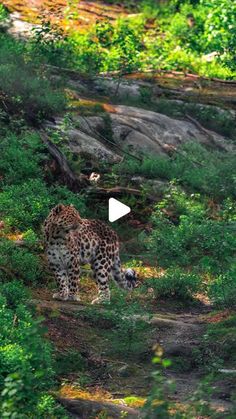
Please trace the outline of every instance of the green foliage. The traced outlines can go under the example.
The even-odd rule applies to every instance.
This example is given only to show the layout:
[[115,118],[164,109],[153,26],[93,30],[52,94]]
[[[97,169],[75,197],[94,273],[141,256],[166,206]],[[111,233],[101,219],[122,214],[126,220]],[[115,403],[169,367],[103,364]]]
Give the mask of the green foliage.
[[34,38],[31,44],[33,50],[36,54],[43,55],[53,64],[71,66],[77,69],[82,73],[96,73],[102,71],[118,70],[122,72],[130,72],[136,69],[140,66],[140,54],[143,48],[142,43],[142,22],[131,20],[119,19],[114,26],[109,21],[99,22],[89,31],[85,33],[76,32],[67,37],[63,37],[61,31],[52,27],[49,22],[44,22],[41,28],[36,30]]
[[219,321],[215,323],[211,323],[208,325],[207,332],[204,338],[205,348],[206,346],[209,361],[214,369],[218,369],[220,365],[220,367],[230,365],[230,368],[236,368],[236,350],[235,352],[236,344],[236,316],[233,314],[229,315],[227,319]]
[[236,269],[234,266],[232,269],[223,273],[216,278],[209,286],[208,294],[214,304],[215,303],[218,307],[229,308],[236,308]]
[[6,8],[1,4],[0,5],[0,22],[5,20],[8,16],[8,12]]
[[141,317],[144,313],[139,303],[130,301],[127,303],[124,297],[124,292],[117,290],[112,295],[112,299],[111,304],[104,304],[105,309],[102,312],[96,308],[92,307],[86,310],[85,317],[104,330],[104,338],[109,339],[109,348],[105,349],[110,353],[120,355],[125,353],[127,358],[137,356],[147,348],[147,338],[151,332],[151,327]]
[[35,254],[24,248],[20,248],[16,245],[10,240],[4,239],[0,239],[0,280],[4,281],[6,279],[18,278],[28,285],[33,285],[41,278],[43,270],[41,264],[39,256]]
[[16,226],[20,229],[27,229],[32,227],[37,228],[43,221],[47,215],[52,204],[52,199],[46,186],[42,180],[32,179],[19,185],[5,186],[0,196],[0,210],[8,226],[12,227]]
[[115,173],[126,173],[132,175],[141,175],[150,178],[160,178],[170,180],[178,179],[179,182],[192,191],[195,190],[217,199],[223,199],[231,196],[235,196],[236,177],[234,168],[235,164],[235,155],[233,152],[224,154],[213,150],[209,151],[199,144],[190,142],[185,144],[176,151],[171,158],[164,156],[148,157],[144,157],[141,164],[133,159],[127,158],[120,164],[114,167]]
[[172,364],[169,360],[163,358],[163,349],[158,345],[156,345],[155,350],[155,355],[152,361],[156,368],[152,374],[152,378],[153,384],[151,391],[147,398],[146,402],[143,409],[144,413],[144,418],[149,419],[154,419],[158,417],[165,419],[172,418],[180,418],[183,416],[175,412],[172,416],[171,409],[171,404],[168,399],[167,391],[173,390],[173,386],[171,382],[165,379],[164,374],[164,370]]
[[[147,17],[158,17],[157,23],[160,32],[154,41],[152,34],[146,48],[153,53],[154,62],[159,63],[162,68],[196,72],[200,74],[225,78],[234,76],[235,68],[235,47],[236,43],[235,34],[235,20],[236,6],[234,2],[229,2],[226,0],[215,0],[209,3],[207,0],[195,1],[186,0],[182,2],[174,1],[167,2],[163,5],[159,5],[153,0],[147,0],[143,2],[143,10]],[[214,52],[209,60],[205,55]]]
[[58,83],[50,79],[46,71],[34,57],[28,54],[25,44],[15,40],[4,34],[0,34],[0,90],[4,100],[0,99],[0,107],[5,110],[7,109],[9,113],[15,114],[28,120],[35,123],[65,109],[65,99],[64,95],[59,88]]
[[56,359],[56,373],[61,376],[66,376],[73,373],[80,371],[84,371],[85,369],[86,364],[85,360],[80,353],[80,352],[74,349],[72,349],[65,352],[61,352],[57,354]]
[[0,176],[2,184],[21,184],[26,178],[39,178],[42,176],[39,164],[42,159],[42,155],[40,153],[43,148],[38,135],[30,132],[20,136],[9,132],[5,137],[1,139],[0,148]]
[[[159,2],[155,0],[145,0],[141,2],[126,1],[126,6],[132,7],[141,12],[138,15],[119,20],[112,24],[109,20],[96,23],[93,28],[84,33],[77,31],[65,35],[61,29],[48,21],[43,20],[41,27],[34,30],[34,36],[30,43],[30,51],[33,55],[54,65],[75,68],[83,73],[90,74],[106,71],[117,71],[121,74],[147,68],[189,71],[210,77],[233,78],[235,74],[235,37],[234,32],[235,4],[226,0],[214,0],[210,6],[208,1]],[[66,19],[71,20],[78,18],[78,10],[72,2],[67,8]],[[151,20],[153,24],[153,29],[147,31],[145,24]],[[117,2],[111,0],[110,4]],[[213,52],[211,56],[206,55]]]
[[[152,218],[153,219],[154,229],[150,237],[149,247],[158,254],[159,264],[164,267],[175,266],[190,266],[205,272],[212,272],[216,273],[228,268],[233,263],[236,245],[235,235],[234,222],[227,222],[223,220],[213,220],[208,216],[206,206],[200,202],[199,196],[195,195],[188,196],[177,188],[173,187],[167,195],[165,199],[158,204],[157,209]],[[176,214],[173,219],[170,214]]]
[[[46,417],[51,418],[56,417],[66,417],[62,410],[58,408],[51,397],[46,395],[53,383],[53,378],[54,374],[53,370],[50,345],[42,338],[42,331],[39,322],[33,319],[32,315],[29,311],[22,303],[22,299],[24,299],[24,291],[21,284],[17,287],[16,281],[14,284],[10,283],[0,287],[0,319],[1,323],[0,338],[0,405],[1,417],[6,418],[25,418]],[[15,301],[19,296],[19,302]],[[14,292],[14,296],[9,295]]]
[[41,180],[32,179],[19,185],[5,186],[0,196],[0,211],[5,221],[9,227],[16,227],[21,230],[32,228],[38,229],[48,214],[51,208],[59,202],[66,204],[74,204],[83,215],[85,207],[83,197],[78,197],[71,192],[65,187],[61,186],[49,187]]
[[183,409],[180,403],[174,404],[171,400],[171,395],[175,388],[175,383],[167,379],[165,373],[165,369],[171,365],[171,361],[167,359],[163,358],[163,350],[161,346],[155,345],[154,349],[155,353],[153,360],[153,363],[156,368],[152,374],[153,384],[149,395],[143,408],[144,418],[151,419],[161,418],[166,419],[172,418],[179,419],[194,419],[198,417],[208,417],[217,419],[220,419],[220,415],[215,410],[211,409],[210,403],[211,389],[211,382],[208,377],[203,380],[191,398],[190,403],[186,403]]
[[0,194],[0,213],[8,227],[16,227],[21,230],[38,229],[52,207],[59,202],[66,204],[74,204],[79,211],[83,214],[85,209],[84,199],[80,196],[75,195],[64,186],[47,186],[42,178],[43,176],[41,165],[45,159],[44,149],[40,141],[39,135],[29,132],[17,136],[7,132],[0,145],[1,154],[0,159],[0,173],[2,177],[2,184],[4,185]]
[[202,279],[198,275],[188,272],[186,272],[178,268],[174,269],[167,269],[164,275],[159,278],[152,279],[147,281],[144,287],[149,287],[153,288],[154,294],[157,299],[164,298],[172,298],[177,300],[186,301],[192,300],[194,298],[194,294],[201,291],[202,287]]
[[59,65],[67,67],[71,56],[73,52],[72,47],[68,42],[68,38],[64,36],[63,30],[58,27],[47,20],[43,20],[40,26],[33,29],[33,37],[30,41],[29,45],[30,55],[36,55],[39,59],[41,61],[47,60],[50,64],[55,65]]
[[18,280],[11,280],[13,281],[1,284],[1,294],[6,300],[7,307],[14,310],[21,304],[25,305],[30,296],[30,294],[27,288],[25,288],[23,284]]
[[213,0],[210,5],[207,0],[200,0],[200,6],[205,8],[209,11],[206,17],[205,26],[205,30],[206,44],[211,51],[216,51],[223,55],[219,58],[224,62],[230,66],[234,69],[236,68],[235,63],[236,54],[235,56],[236,36],[235,30],[236,10],[236,5],[235,1],[229,2],[226,0]]

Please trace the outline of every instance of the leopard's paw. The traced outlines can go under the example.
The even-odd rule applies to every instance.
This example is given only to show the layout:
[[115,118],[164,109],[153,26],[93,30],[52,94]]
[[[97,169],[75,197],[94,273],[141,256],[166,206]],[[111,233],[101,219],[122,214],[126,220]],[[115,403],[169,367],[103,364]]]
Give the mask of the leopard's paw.
[[111,299],[98,297],[94,299],[91,303],[93,305],[97,304],[110,303],[110,300]]
[[61,301],[67,301],[68,299],[68,295],[62,294],[61,295],[58,291],[57,293],[54,293],[52,297],[53,299]]
[[69,295],[67,300],[70,301],[80,302],[81,300],[80,296],[76,294],[72,294],[74,295]]

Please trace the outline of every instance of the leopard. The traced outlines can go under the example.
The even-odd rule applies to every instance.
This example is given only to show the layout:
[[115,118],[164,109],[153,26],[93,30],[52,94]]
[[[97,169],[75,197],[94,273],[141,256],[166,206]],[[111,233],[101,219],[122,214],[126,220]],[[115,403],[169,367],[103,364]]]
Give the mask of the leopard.
[[65,205],[61,203],[52,208],[43,225],[43,232],[46,254],[49,267],[56,280],[58,290],[53,295],[53,299],[65,301],[80,301],[79,291],[79,287],[81,272],[81,265],[90,264],[93,274],[93,278],[98,286],[98,296],[91,302],[94,304],[105,302],[110,302],[109,280],[111,276],[119,287],[129,291],[133,290],[137,283],[137,275],[135,270],[131,268],[123,269],[121,266],[118,235],[112,228],[102,221],[95,219],[90,219],[82,218],[76,208],[72,205]]

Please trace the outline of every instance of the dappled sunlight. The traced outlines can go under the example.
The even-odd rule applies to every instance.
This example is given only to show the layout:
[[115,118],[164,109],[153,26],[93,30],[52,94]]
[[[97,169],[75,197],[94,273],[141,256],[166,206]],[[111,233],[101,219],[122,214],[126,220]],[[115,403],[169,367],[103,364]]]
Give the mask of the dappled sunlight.
[[29,22],[38,24],[43,20],[48,20],[53,24],[55,24],[66,32],[83,31],[87,30],[91,25],[95,24],[98,19],[102,21],[107,19],[112,21],[117,18],[126,16],[128,12],[124,7],[116,5],[111,5],[97,1],[75,1],[69,2],[65,0],[57,0],[53,1],[45,0],[36,0],[32,1],[22,0],[3,0],[3,4],[13,12],[18,12],[23,19]]
[[62,397],[77,398],[81,398],[86,400],[107,401],[113,401],[113,396],[109,392],[105,390],[100,387],[93,387],[90,391],[89,389],[87,390],[83,388],[77,386],[66,384],[61,387],[59,394]]

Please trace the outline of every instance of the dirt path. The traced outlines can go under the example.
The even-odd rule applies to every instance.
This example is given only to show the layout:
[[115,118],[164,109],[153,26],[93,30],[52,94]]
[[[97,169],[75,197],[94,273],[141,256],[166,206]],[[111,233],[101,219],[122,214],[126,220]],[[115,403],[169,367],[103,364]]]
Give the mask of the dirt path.
[[[114,399],[120,399],[132,395],[139,397],[144,397],[150,392],[150,378],[153,367],[151,363],[153,343],[158,343],[165,349],[165,357],[172,360],[173,368],[166,370],[166,377],[175,382],[175,391],[171,397],[173,401],[184,403],[195,393],[205,372],[201,368],[201,347],[206,327],[204,316],[210,310],[209,306],[202,305],[202,308],[194,310],[187,309],[179,313],[166,311],[162,307],[159,312],[154,313],[151,319],[146,316],[135,316],[148,322],[152,325],[152,334],[147,339],[145,350],[136,358],[127,360],[125,355],[117,357],[106,355],[106,345],[110,344],[101,332],[99,320],[93,321],[86,319],[86,313],[90,305],[35,299],[30,302],[46,317],[45,324],[48,330],[48,336],[59,351],[78,350],[86,359],[90,369],[92,381],[89,387],[91,391],[91,401],[93,402],[94,387],[106,392]],[[71,403],[72,412],[76,412],[76,402],[81,398],[81,394],[74,391],[72,395],[63,389],[60,397],[66,400],[65,404]],[[217,399],[213,401],[214,407],[221,411],[225,411],[230,405],[223,400]],[[76,381],[76,373],[70,378]],[[103,308],[97,308],[101,313]],[[87,408],[93,408],[93,404]],[[132,411],[130,417],[134,417]],[[105,329],[110,326],[105,325]]]

